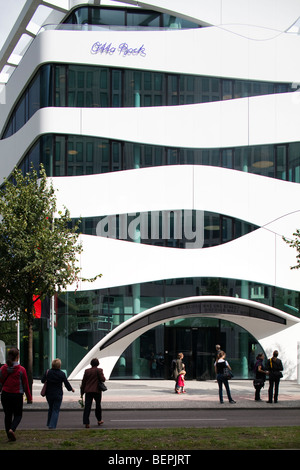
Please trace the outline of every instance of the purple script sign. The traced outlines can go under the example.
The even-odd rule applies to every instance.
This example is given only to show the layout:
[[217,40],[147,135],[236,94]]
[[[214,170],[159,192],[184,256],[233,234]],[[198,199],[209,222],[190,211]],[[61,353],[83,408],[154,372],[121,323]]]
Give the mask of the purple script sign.
[[144,45],[136,48],[131,48],[126,42],[122,43],[115,47],[112,43],[101,43],[98,41],[92,45],[91,50],[91,54],[107,54],[111,55],[116,54],[120,55],[124,57],[129,56],[137,56],[146,57],[146,51]]

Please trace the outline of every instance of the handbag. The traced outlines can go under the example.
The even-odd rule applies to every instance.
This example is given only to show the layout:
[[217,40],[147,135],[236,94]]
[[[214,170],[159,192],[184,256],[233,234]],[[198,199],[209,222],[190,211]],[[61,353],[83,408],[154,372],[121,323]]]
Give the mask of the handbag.
[[103,382],[99,381],[98,384],[99,390],[103,392],[106,391],[107,391],[107,387],[106,386]]
[[[47,378],[42,388],[40,393],[42,397],[45,397],[46,396],[47,382]],[[47,369],[46,377],[47,377],[48,371]]]
[[225,367],[223,371],[223,377],[228,380],[232,378],[233,377],[233,373],[231,371],[228,367]]
[[97,372],[98,380],[98,385],[99,391],[103,392],[108,390],[107,389],[107,388],[103,381],[102,382],[99,378],[98,370]]
[[264,379],[259,379],[255,378],[253,381],[253,384],[254,388],[263,388],[265,383]]

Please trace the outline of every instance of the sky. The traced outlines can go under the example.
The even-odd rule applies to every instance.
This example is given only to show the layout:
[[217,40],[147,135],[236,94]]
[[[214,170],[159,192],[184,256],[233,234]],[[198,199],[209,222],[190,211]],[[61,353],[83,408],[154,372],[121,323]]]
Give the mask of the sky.
[[9,32],[13,25],[26,0],[0,0],[0,49],[1,49]]

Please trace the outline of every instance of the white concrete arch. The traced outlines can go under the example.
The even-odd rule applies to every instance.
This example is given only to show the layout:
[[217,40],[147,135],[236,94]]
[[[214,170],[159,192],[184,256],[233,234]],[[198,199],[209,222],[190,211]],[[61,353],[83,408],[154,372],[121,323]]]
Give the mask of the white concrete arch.
[[[91,359],[97,357],[107,379],[109,379],[114,366],[122,353],[133,341],[145,332],[164,322],[180,318],[196,317],[212,317],[230,321],[244,328],[258,340],[268,355],[271,355],[273,349],[278,349],[285,368],[285,379],[295,379],[297,368],[297,339],[300,329],[300,319],[272,307],[249,300],[231,297],[213,296],[196,296],[168,302],[154,307],[134,316],[117,327],[91,349],[86,356],[82,359],[69,376],[70,380],[81,379],[86,368],[90,367]],[[275,339],[280,332],[280,345]]]

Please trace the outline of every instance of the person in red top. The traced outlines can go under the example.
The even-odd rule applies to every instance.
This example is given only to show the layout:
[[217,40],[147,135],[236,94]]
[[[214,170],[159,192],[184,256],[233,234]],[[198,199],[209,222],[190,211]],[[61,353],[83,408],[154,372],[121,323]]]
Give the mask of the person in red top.
[[23,395],[26,395],[28,404],[32,403],[32,397],[29,386],[27,373],[24,367],[19,364],[19,351],[17,348],[13,348],[8,351],[7,363],[0,368],[0,382],[2,386],[1,400],[4,412],[4,420],[6,432],[9,440],[16,441],[15,432],[22,419],[23,405]]

